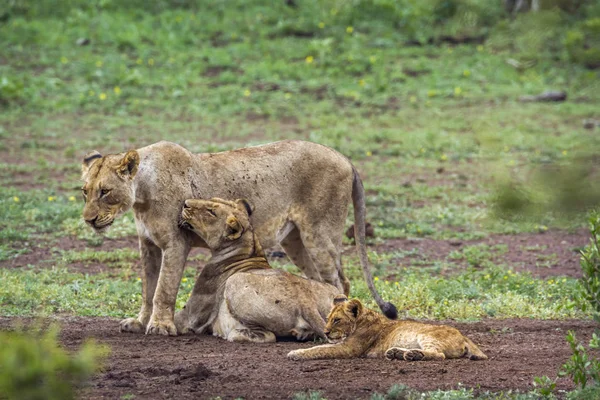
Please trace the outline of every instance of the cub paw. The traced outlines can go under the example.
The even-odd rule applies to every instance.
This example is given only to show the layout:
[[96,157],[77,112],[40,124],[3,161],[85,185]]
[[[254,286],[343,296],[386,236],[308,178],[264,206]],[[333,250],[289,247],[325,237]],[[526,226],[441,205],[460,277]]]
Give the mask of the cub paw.
[[294,361],[298,361],[303,359],[302,352],[303,354],[303,350],[299,349],[301,350],[295,350],[291,351],[287,354],[287,358],[290,360]]
[[400,360],[405,360],[404,356],[406,352],[406,350],[401,348],[395,347],[391,347],[393,348],[388,349],[385,354],[386,359],[391,360],[397,359]]
[[166,321],[160,322],[154,321],[150,321],[146,329],[146,334],[149,335],[177,336],[177,329],[172,321]]
[[419,361],[423,359],[424,355],[421,351],[417,350],[408,350],[404,355],[404,359],[407,361]]
[[144,325],[137,319],[135,318],[128,318],[121,321],[119,326],[120,332],[139,333],[144,333],[145,329]]

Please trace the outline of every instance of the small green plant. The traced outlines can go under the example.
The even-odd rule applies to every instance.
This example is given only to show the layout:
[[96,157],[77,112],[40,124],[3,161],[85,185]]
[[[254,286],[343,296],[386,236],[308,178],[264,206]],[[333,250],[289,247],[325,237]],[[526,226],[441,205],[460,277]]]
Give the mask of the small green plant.
[[326,398],[322,396],[322,393],[318,391],[309,391],[305,392],[299,392],[294,394],[292,398],[294,400],[326,400]]
[[103,346],[99,346],[92,342],[86,342],[77,354],[71,355],[59,346],[57,339],[58,329],[52,328],[46,332],[38,331],[33,333],[21,331],[0,333],[0,397],[8,399],[25,399],[36,400],[71,399],[75,398],[75,389],[87,380],[99,369],[100,363],[108,354],[108,349]]
[[[588,386],[597,386],[600,382],[600,360],[596,359],[588,354],[584,346],[577,340],[574,332],[569,331],[567,335],[567,339],[572,351],[572,355],[568,361],[561,368],[558,376],[570,376],[578,387],[584,389]],[[589,349],[598,349],[600,346],[600,338],[594,333],[592,338],[589,343]]]
[[[583,295],[582,298],[588,301],[580,305],[583,309],[591,307],[594,319],[600,323],[600,261],[599,244],[600,224],[600,213],[593,211],[590,215],[589,223],[590,221],[591,241],[581,253],[582,254],[580,262],[583,272],[581,283]],[[570,358],[561,368],[559,372],[559,376],[570,376],[576,385],[581,389],[585,389],[589,386],[594,387],[600,387],[600,360],[588,354],[584,345],[577,341],[574,331],[569,331],[567,337],[567,342],[571,348],[572,354]],[[589,343],[589,349],[598,349],[600,346],[600,339],[595,332]]]
[[580,263],[583,273],[581,280],[581,284],[583,288],[583,298],[588,301],[580,306],[585,310],[591,306],[595,321],[600,322],[600,250],[599,246],[600,224],[600,213],[593,211],[589,219],[591,236],[589,245],[585,247],[582,253]]
[[535,388],[534,392],[538,394],[544,398],[551,399],[555,398],[554,393],[556,389],[556,381],[552,379],[547,376],[540,377],[535,377],[533,384]]
[[395,384],[390,388],[386,394],[375,393],[371,396],[371,400],[400,400],[409,399],[415,393],[410,390],[407,386],[400,384]]

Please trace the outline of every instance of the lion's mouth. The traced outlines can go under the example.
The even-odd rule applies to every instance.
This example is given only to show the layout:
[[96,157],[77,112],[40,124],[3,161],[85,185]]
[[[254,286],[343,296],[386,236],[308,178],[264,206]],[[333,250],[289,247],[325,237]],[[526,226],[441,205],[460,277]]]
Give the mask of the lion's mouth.
[[185,229],[192,230],[193,230],[193,226],[188,222],[187,221],[183,221],[180,226]]
[[95,231],[100,234],[104,233],[109,230],[109,229],[112,225],[114,223],[114,219],[102,224],[93,224],[92,226]]
[[327,337],[328,342],[332,344],[336,344],[344,341],[345,337],[346,336],[333,338],[328,336]]
[[186,220],[186,216],[184,215],[182,215],[178,225],[182,228],[184,229],[193,230],[193,226]]

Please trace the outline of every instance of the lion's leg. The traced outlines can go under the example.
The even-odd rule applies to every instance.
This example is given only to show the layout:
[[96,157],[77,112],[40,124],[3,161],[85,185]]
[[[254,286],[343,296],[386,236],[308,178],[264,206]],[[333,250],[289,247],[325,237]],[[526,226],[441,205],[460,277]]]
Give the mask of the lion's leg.
[[307,278],[312,280],[321,281],[321,276],[315,266],[300,237],[300,234],[297,228],[294,228],[283,241],[280,243],[288,256],[296,266],[298,266]]
[[343,281],[344,275],[340,276],[339,272],[341,269],[341,260],[339,251],[328,236],[322,234],[318,231],[308,232],[305,231],[301,233],[302,242],[312,261],[321,276],[321,280],[336,287],[341,291],[345,292],[349,287],[349,283]]
[[361,355],[359,347],[353,348],[350,344],[350,346],[345,343],[338,344],[328,344],[316,346],[311,348],[294,350],[288,353],[287,358],[294,361],[302,360],[321,359],[344,359],[357,357]]
[[265,343],[271,343],[276,342],[276,337],[274,333],[266,330],[256,329],[247,329],[235,329],[231,331],[227,337],[227,340],[234,342],[242,342]]
[[144,333],[151,316],[153,308],[153,299],[159,275],[162,257],[162,252],[160,248],[146,239],[140,238],[139,242],[140,254],[142,269],[141,273],[142,283],[142,306],[137,318],[128,318],[120,322],[120,328],[121,332]]
[[153,299],[153,309],[151,317],[146,329],[146,334],[177,335],[177,331],[174,321],[174,312],[177,294],[190,248],[189,244],[183,239],[178,240],[173,239],[167,248],[163,249],[163,257],[157,284]]
[[[297,329],[295,335],[298,340],[304,340],[311,336],[308,332],[322,339],[327,339],[324,333],[325,327],[325,320],[321,316],[318,310],[315,306],[311,304],[304,312],[303,318],[306,322],[308,330],[304,329]],[[296,328],[302,328],[301,326]]]

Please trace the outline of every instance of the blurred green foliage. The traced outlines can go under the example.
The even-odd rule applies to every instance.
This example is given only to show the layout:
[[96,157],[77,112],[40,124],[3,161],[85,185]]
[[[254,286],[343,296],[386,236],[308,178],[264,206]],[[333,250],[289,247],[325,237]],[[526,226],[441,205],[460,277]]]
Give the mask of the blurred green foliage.
[[57,339],[58,331],[55,327],[45,331],[41,330],[8,332],[4,331],[0,332],[0,398],[10,400],[60,400],[75,399],[75,390],[89,379],[99,368],[104,358],[108,355],[109,351],[107,347],[98,345],[91,341],[87,341],[76,354],[72,355],[59,346]]
[[[338,78],[367,75],[372,76],[371,95],[387,91],[390,80],[401,79],[392,75],[380,58],[392,49],[429,43],[487,43],[495,51],[510,51],[517,59],[538,61],[548,53],[557,59],[574,61],[591,68],[597,66],[599,58],[597,42],[600,8],[594,1],[586,1],[571,14],[558,7],[512,17],[503,9],[501,1],[472,0],[302,0],[291,2],[242,1],[156,0],[150,1],[82,0],[4,0],[5,6],[0,13],[0,47],[9,63],[0,64],[0,106],[24,107],[37,110],[85,110],[123,108],[133,113],[158,100],[190,101],[191,112],[227,105],[239,112],[239,91],[226,90],[231,84],[246,85],[248,92],[280,91],[280,103],[285,95],[311,92],[334,97],[340,102],[356,102],[359,92],[354,86],[335,82]],[[225,86],[214,99],[196,100],[208,78],[218,77],[214,85]],[[314,68],[296,68],[307,60]],[[337,88],[323,86],[324,77]],[[268,81],[267,85],[256,86],[256,81]],[[290,40],[294,38],[305,38],[304,43]],[[35,66],[33,75],[28,69],[33,62]],[[252,105],[246,104],[244,109],[252,112]]]

